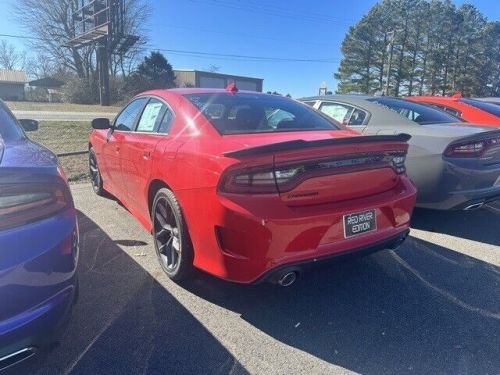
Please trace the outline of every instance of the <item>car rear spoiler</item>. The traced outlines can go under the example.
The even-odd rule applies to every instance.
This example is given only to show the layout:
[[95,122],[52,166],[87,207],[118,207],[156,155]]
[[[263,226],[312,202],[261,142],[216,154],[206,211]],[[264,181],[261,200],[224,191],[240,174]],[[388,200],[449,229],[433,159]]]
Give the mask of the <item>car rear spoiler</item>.
[[402,133],[395,135],[383,135],[363,136],[359,136],[343,138],[332,138],[313,141],[297,140],[276,143],[272,144],[253,147],[233,151],[225,152],[223,155],[227,157],[238,157],[277,152],[282,151],[287,151],[308,148],[342,145],[381,142],[406,142],[412,137],[408,134]]

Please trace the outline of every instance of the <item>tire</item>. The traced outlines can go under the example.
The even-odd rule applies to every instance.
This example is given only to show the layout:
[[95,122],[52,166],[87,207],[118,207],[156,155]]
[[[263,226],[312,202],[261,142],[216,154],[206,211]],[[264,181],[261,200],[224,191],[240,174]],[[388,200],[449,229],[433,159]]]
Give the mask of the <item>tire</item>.
[[97,161],[96,155],[94,149],[91,147],[89,150],[89,173],[93,190],[96,195],[102,196],[106,193],[103,188],[103,183],[102,178]]
[[152,232],[155,249],[160,265],[169,278],[175,281],[180,281],[191,277],[193,272],[193,257],[194,253],[187,226],[180,206],[173,192],[166,188],[162,188],[157,192],[151,208],[153,228]]

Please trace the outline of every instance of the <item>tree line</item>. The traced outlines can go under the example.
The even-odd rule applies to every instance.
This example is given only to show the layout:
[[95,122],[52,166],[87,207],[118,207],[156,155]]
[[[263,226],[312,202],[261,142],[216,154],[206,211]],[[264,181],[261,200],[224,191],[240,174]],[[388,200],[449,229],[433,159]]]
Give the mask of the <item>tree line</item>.
[[490,21],[473,5],[467,3],[457,7],[449,0],[384,0],[377,4],[355,25],[350,28],[342,44],[343,57],[338,70],[334,76],[339,81],[337,93],[360,93],[369,94],[382,93],[395,96],[408,95],[449,95],[459,91],[466,96],[500,96],[500,21]]

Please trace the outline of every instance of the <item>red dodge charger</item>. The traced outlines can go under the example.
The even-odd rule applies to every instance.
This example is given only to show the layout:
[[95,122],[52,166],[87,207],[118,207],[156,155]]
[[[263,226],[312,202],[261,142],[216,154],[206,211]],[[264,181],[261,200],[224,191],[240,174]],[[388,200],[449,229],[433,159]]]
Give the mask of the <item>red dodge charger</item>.
[[123,109],[112,123],[106,119],[94,119],[89,146],[89,162],[93,188],[98,195],[106,191],[116,196],[153,236],[158,259],[165,273],[174,280],[185,278],[196,267],[221,278],[242,283],[273,281],[285,286],[293,283],[300,272],[309,264],[343,255],[362,254],[399,246],[408,235],[410,217],[415,203],[416,189],[404,172],[408,135],[360,136],[306,105],[281,96],[239,91],[234,85],[225,90],[209,89],[181,89],[150,91],[137,96]]
[[495,128],[500,127],[500,109],[497,105],[469,98],[463,98],[460,94],[456,94],[450,97],[426,96],[410,96],[404,98],[407,100],[431,105],[454,115],[467,122]]

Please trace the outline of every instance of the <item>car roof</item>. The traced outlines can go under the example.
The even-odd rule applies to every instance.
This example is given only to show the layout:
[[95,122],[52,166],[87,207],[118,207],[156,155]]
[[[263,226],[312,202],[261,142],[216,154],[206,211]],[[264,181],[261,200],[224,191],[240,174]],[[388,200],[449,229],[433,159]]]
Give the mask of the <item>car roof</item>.
[[365,102],[367,99],[374,98],[374,96],[359,94],[336,94],[334,95],[330,95],[316,96],[306,97],[298,99],[298,100],[302,101],[325,100],[342,100],[360,103]]
[[485,102],[489,102],[500,103],[500,97],[485,97],[481,98],[469,98],[472,99]]
[[[175,88],[171,89],[164,89],[150,90],[142,93],[137,96],[148,95],[153,95],[162,96],[162,94],[172,94],[181,96],[185,95],[194,94],[230,94],[231,92],[225,89],[207,88]],[[272,95],[266,93],[251,91],[244,90],[240,90],[236,93],[245,93],[257,95]]]
[[458,97],[438,96],[430,96],[432,95],[422,96],[414,95],[412,96],[408,96],[407,98],[409,99],[414,98],[418,99],[431,100],[453,101],[457,101],[463,97]]
[[298,100],[303,101],[314,101],[318,100],[323,101],[335,101],[353,105],[370,112],[371,120],[377,123],[383,123],[387,125],[406,125],[415,126],[417,124],[396,112],[383,105],[367,100],[369,99],[384,98],[396,100],[403,100],[399,98],[380,96],[380,97],[365,95],[350,95],[334,95],[316,96],[301,98]]

